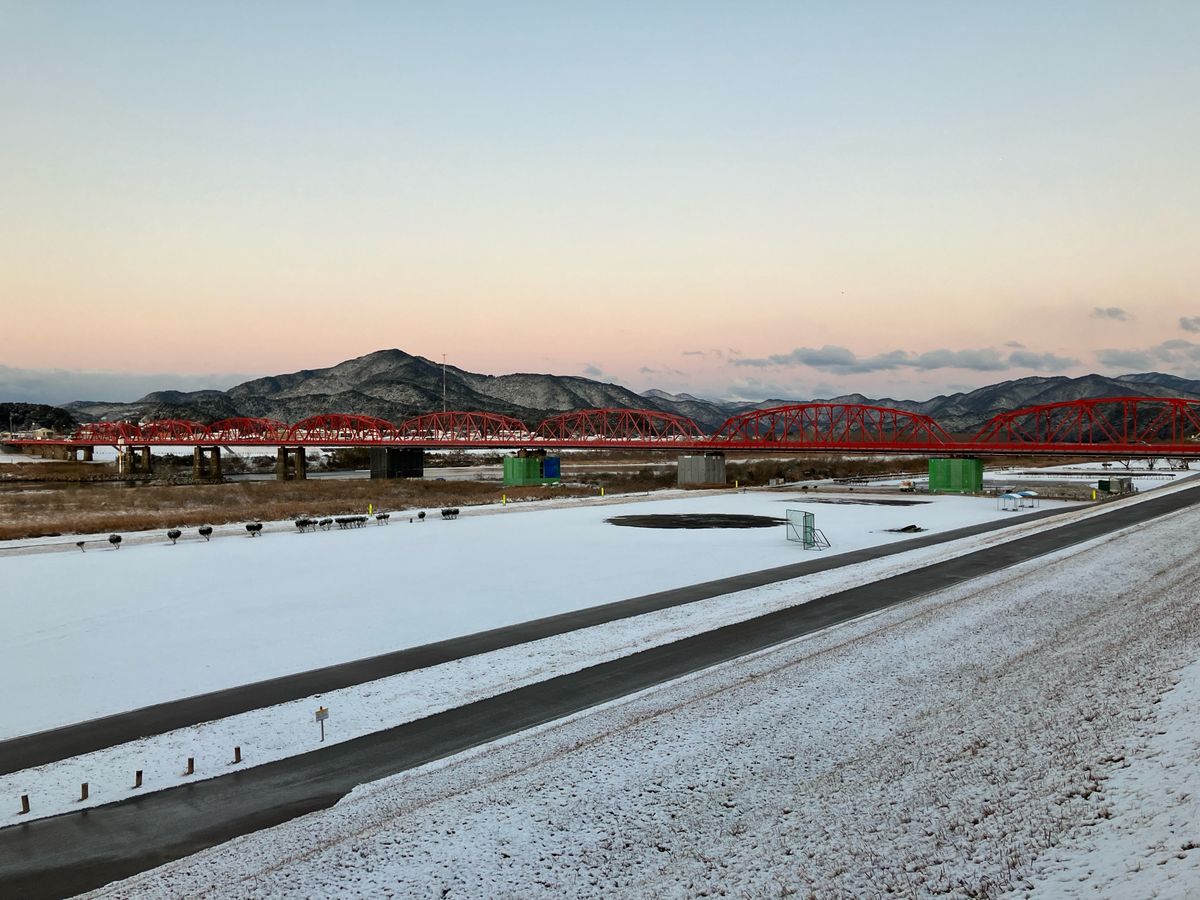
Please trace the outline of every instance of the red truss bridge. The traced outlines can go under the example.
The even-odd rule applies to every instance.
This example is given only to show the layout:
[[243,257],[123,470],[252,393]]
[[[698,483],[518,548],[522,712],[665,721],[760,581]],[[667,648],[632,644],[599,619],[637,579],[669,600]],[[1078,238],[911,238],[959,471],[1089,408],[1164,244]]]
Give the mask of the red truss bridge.
[[425,449],[596,449],[796,453],[833,452],[945,455],[1019,455],[1130,458],[1147,457],[1200,458],[1200,401],[1174,398],[1108,397],[1034,406],[996,415],[973,435],[952,435],[931,417],[896,408],[862,404],[805,403],[755,410],[731,418],[710,434],[690,419],[661,411],[636,409],[586,409],[552,416],[533,426],[511,417],[482,412],[451,411],[425,414],[397,423],[365,415],[337,413],[317,415],[292,424],[265,418],[231,418],[208,424],[176,419],[144,422],[99,422],[82,425],[69,437],[46,439],[15,435],[4,443],[27,447],[93,448],[100,445],[131,449],[161,447],[407,447]]

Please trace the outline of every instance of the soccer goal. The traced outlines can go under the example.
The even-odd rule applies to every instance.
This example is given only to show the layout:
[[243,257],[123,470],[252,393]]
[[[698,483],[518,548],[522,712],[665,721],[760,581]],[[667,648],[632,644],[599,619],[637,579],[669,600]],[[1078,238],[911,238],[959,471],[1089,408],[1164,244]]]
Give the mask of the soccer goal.
[[807,511],[788,509],[786,513],[787,540],[801,543],[804,549],[813,549],[822,550],[831,547],[830,543],[822,531],[815,526],[815,514]]

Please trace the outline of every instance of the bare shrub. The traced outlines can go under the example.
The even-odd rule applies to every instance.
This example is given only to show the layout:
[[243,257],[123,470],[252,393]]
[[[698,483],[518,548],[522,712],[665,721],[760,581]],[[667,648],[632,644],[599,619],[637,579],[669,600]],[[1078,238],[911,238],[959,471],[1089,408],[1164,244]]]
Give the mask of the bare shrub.
[[0,492],[0,540],[73,533],[78,534],[143,531],[203,525],[332,517],[366,513],[369,504],[381,511],[405,509],[462,507],[499,502],[502,492],[511,501],[595,494],[586,487],[509,487],[475,482],[336,480],[236,482],[220,484],[117,486],[65,486],[55,489],[47,502],[32,503],[23,491]]

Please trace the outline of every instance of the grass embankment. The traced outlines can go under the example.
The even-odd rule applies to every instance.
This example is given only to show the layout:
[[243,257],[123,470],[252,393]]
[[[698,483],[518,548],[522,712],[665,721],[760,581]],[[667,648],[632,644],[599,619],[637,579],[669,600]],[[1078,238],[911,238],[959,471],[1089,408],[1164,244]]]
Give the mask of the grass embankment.
[[411,481],[312,480],[283,482],[269,481],[198,485],[148,485],[125,487],[64,487],[48,491],[0,493],[0,540],[72,534],[139,531],[160,528],[357,514],[365,514],[370,503],[378,511],[459,507],[499,502],[502,493],[511,501],[595,495],[593,488],[567,486],[551,487],[504,487],[494,484]]

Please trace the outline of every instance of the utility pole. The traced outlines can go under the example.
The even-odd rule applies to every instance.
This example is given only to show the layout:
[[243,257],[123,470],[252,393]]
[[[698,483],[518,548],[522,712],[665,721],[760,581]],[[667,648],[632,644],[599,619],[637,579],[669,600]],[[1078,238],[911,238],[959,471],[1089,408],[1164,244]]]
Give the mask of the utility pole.
[[446,354],[443,352],[443,414],[445,414],[447,410],[446,393]]

